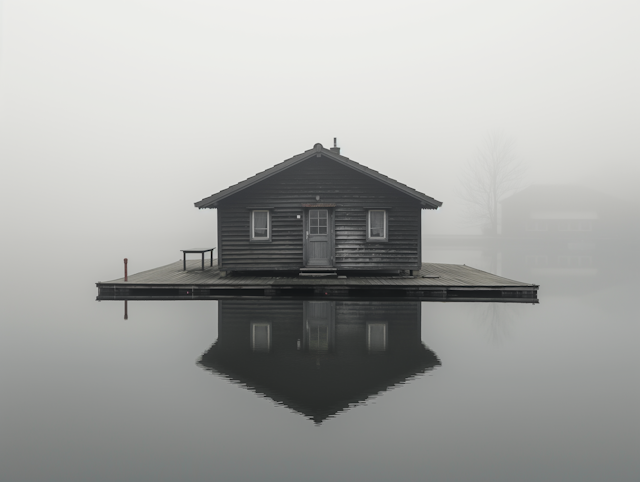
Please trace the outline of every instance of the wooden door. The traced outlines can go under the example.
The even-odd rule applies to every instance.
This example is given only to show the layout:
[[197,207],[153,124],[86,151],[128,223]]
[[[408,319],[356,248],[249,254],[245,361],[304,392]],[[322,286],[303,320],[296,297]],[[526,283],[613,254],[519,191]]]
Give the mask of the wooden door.
[[328,209],[322,208],[317,209],[313,208],[308,210],[306,214],[305,240],[306,266],[311,267],[329,267],[333,266],[333,238],[331,212]]
[[332,352],[335,344],[335,303],[327,301],[304,301],[303,307],[304,315],[304,333],[303,346],[306,351],[318,353]]

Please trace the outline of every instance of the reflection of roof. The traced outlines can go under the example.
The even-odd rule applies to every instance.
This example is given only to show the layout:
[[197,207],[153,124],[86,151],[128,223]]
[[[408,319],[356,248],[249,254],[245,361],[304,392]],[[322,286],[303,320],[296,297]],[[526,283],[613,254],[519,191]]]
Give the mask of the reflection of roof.
[[252,186],[268,178],[315,156],[319,154],[326,158],[330,159],[379,181],[400,191],[421,202],[423,208],[430,209],[435,209],[441,205],[441,202],[382,174],[328,149],[326,149],[320,144],[316,144],[313,148],[293,157],[230,187],[208,197],[203,199],[194,205],[199,208],[212,208],[216,207],[216,203],[242,190]]
[[295,351],[282,354],[265,354],[239,351],[232,346],[224,348],[218,341],[204,354],[199,362],[201,366],[218,373],[303,414],[318,423],[348,408],[413,377],[441,365],[435,354],[418,340],[410,346],[398,346],[397,350],[379,354],[372,354],[350,351],[318,355]]
[[620,202],[615,198],[609,195],[588,187],[572,184],[539,184],[530,186],[510,196],[502,201],[502,205],[514,205],[521,204],[525,205],[534,204],[539,207],[550,206],[558,208],[590,208]]

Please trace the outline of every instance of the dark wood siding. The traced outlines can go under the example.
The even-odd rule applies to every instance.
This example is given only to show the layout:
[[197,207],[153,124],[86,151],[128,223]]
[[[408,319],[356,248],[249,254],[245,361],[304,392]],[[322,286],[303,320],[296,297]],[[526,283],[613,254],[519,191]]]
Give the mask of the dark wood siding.
[[[239,353],[247,353],[252,351],[250,335],[252,322],[267,322],[271,324],[271,332],[272,352],[297,351],[297,341],[303,339],[304,301],[284,300],[280,301],[232,300],[220,300],[218,306],[218,344],[225,349]],[[339,351],[351,351],[354,355],[366,353],[366,324],[379,322],[388,323],[389,331],[389,349],[398,352],[421,345],[421,302],[338,302],[325,302],[336,312],[334,316],[338,338],[335,349]]]
[[241,353],[247,353],[252,351],[251,340],[251,322],[266,322],[271,324],[271,345],[272,351],[278,351],[289,348],[296,349],[296,343],[303,335],[303,301],[284,301],[228,300],[218,301],[218,343],[226,349]]
[[[389,186],[324,157],[315,157],[265,180],[218,203],[218,212],[220,240],[218,249],[219,263],[222,270],[265,270],[282,269],[295,270],[303,266],[304,216],[303,204],[322,203],[334,204],[335,253],[334,266],[344,270],[373,269],[420,269],[421,208],[419,202]],[[272,209],[272,241],[268,243],[250,242],[250,207]],[[388,209],[388,242],[375,243],[366,241],[366,208]]]

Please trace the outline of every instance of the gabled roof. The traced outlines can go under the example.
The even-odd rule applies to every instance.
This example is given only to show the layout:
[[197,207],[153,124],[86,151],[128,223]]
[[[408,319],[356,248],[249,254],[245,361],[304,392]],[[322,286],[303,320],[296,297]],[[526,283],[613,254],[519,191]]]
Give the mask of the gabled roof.
[[436,209],[443,203],[431,197],[365,166],[322,146],[322,144],[316,143],[313,148],[280,163],[245,180],[195,203],[197,208],[216,208],[218,202],[285,170],[311,158],[319,154],[383,183],[421,202],[423,209]]

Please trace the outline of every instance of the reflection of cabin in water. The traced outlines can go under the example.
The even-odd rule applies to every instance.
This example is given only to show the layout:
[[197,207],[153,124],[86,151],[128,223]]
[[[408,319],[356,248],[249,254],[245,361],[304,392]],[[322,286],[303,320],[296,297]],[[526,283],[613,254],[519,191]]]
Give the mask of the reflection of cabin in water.
[[248,179],[195,203],[197,208],[216,208],[218,212],[218,265],[221,271],[274,270],[333,272],[339,270],[421,270],[421,209],[438,209],[442,203],[341,155],[338,147],[327,149],[318,144],[310,149]]
[[220,300],[218,306],[218,341],[201,357],[200,364],[204,367],[218,373],[309,417],[317,423],[440,364],[435,354],[424,346],[421,340],[421,303],[412,302],[294,301]]

